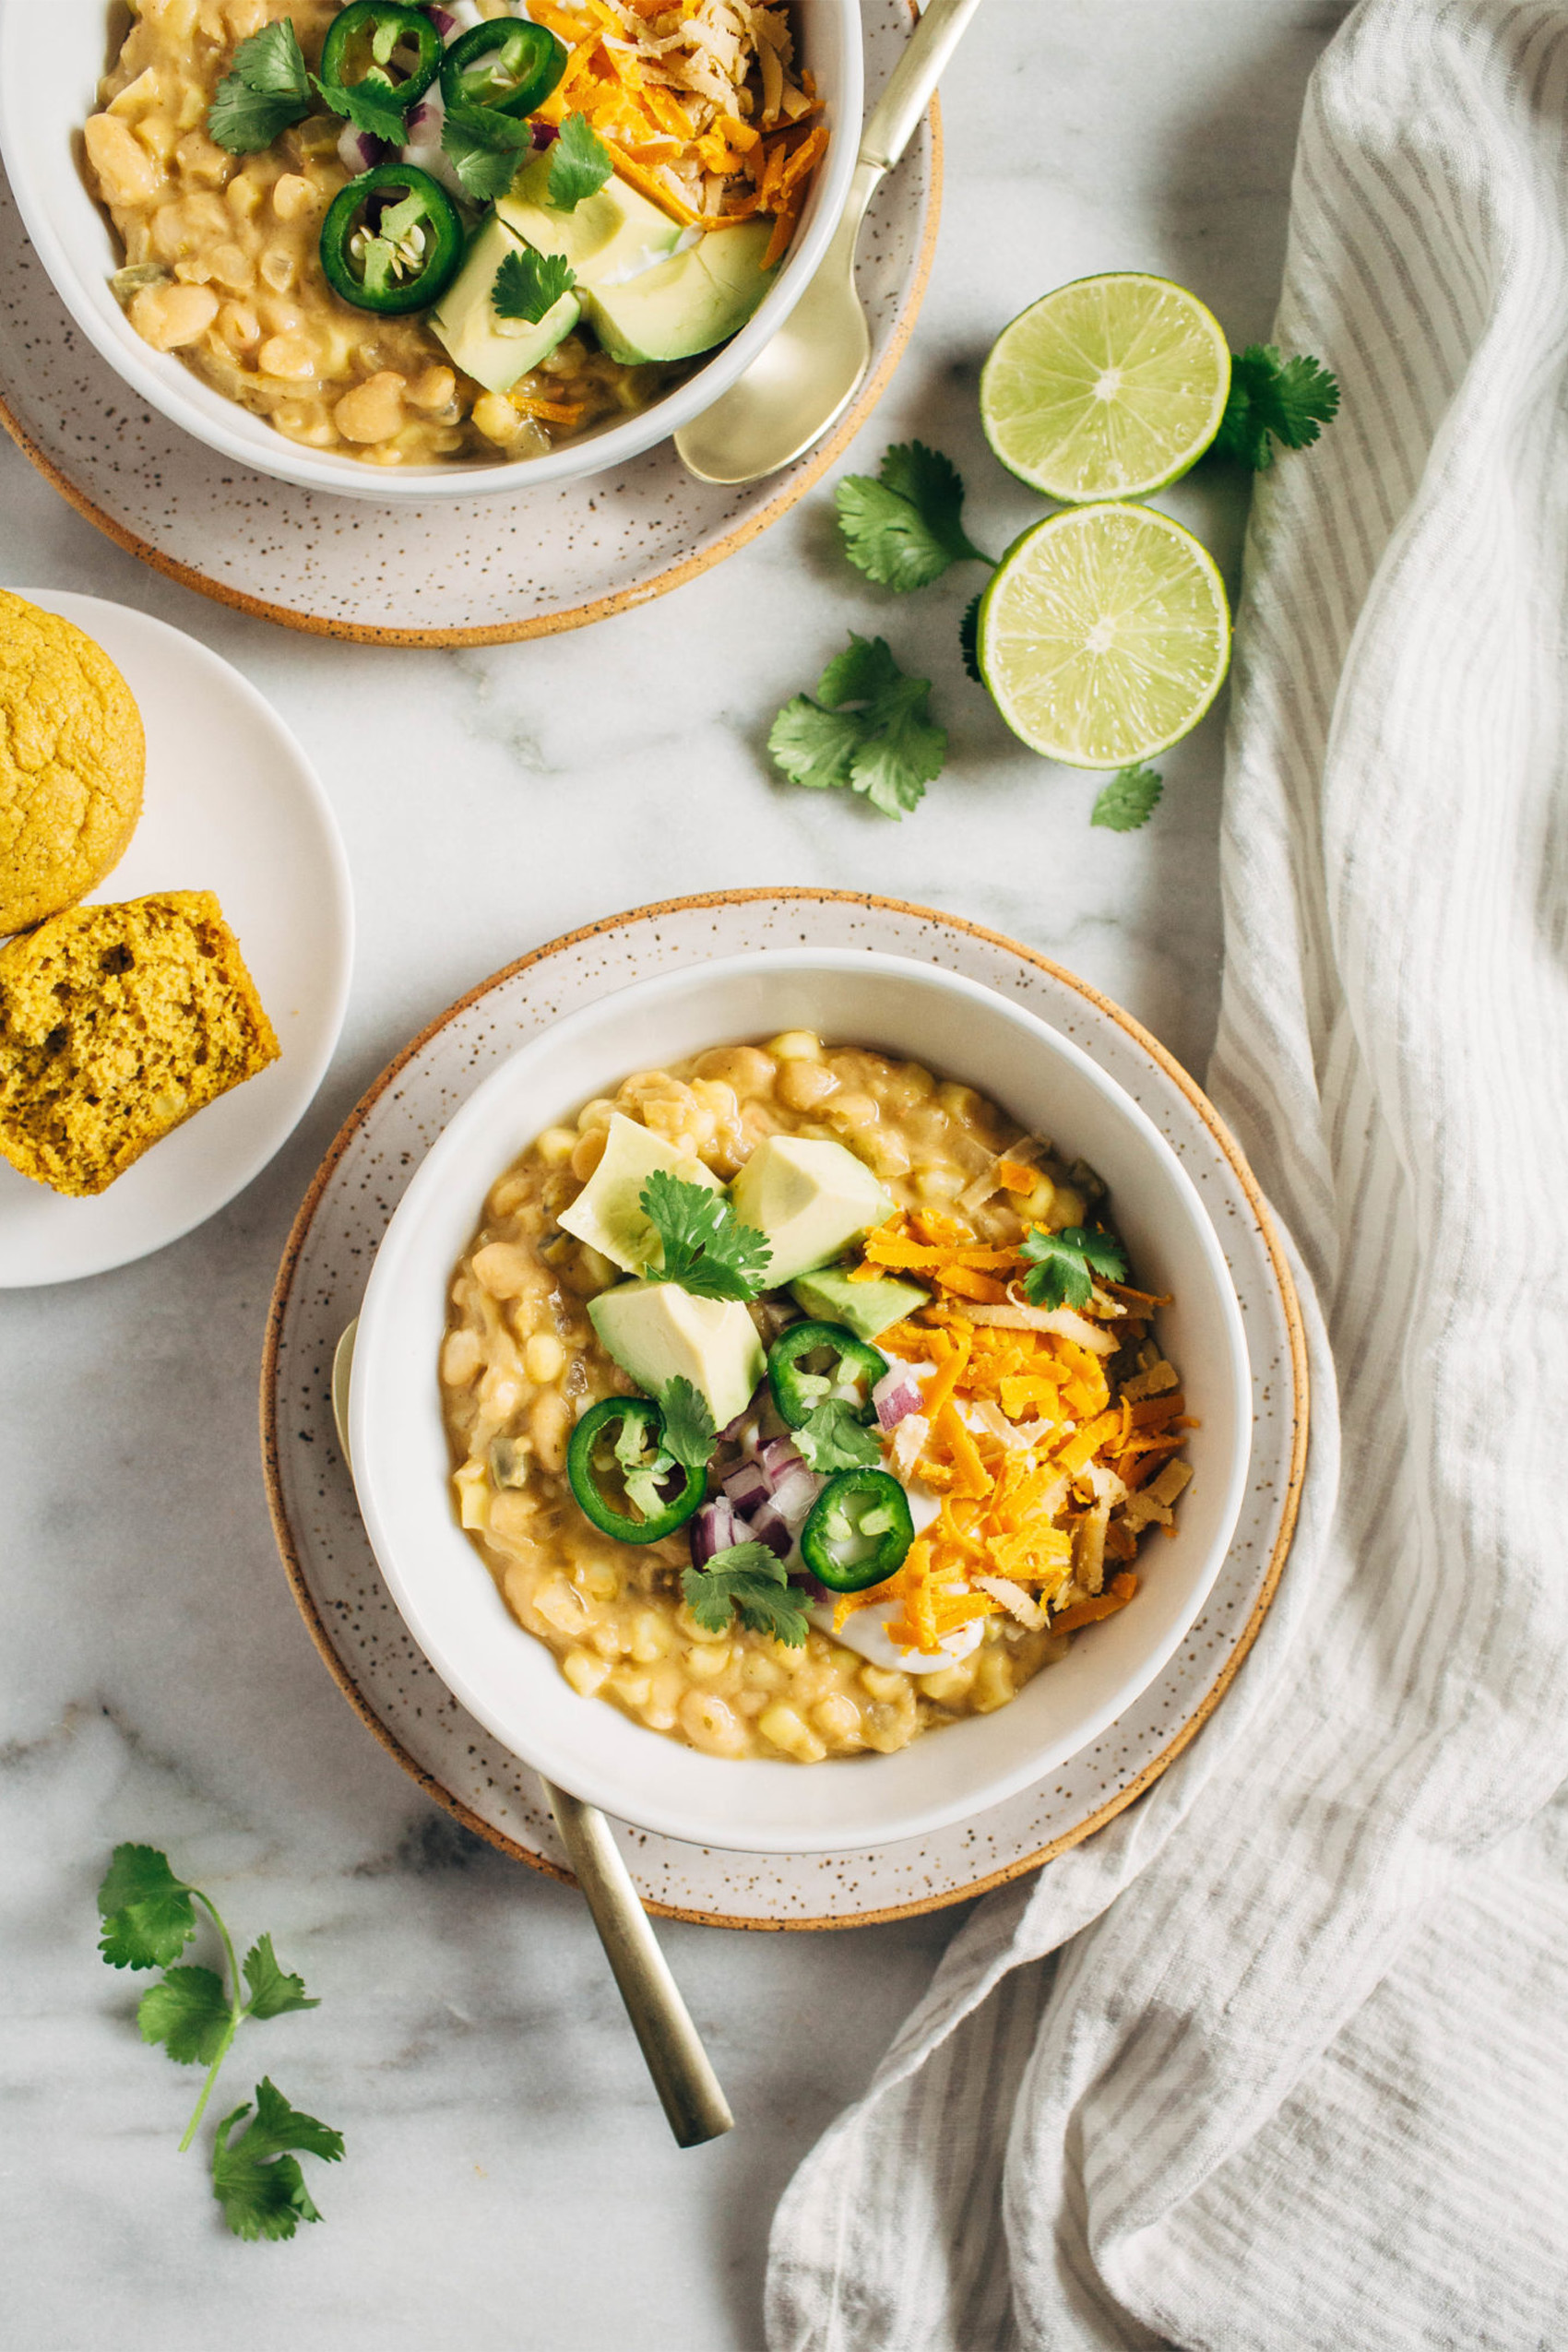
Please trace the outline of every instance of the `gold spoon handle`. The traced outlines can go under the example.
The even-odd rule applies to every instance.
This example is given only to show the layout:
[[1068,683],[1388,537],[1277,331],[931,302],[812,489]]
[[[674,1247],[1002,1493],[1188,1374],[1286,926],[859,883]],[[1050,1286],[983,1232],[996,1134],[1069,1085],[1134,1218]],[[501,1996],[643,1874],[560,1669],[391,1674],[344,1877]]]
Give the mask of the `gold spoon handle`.
[[872,165],[878,176],[895,167],[920,122],[951,55],[981,0],[930,0],[865,125],[859,152],[861,163]]
[[546,1781],[555,1822],[579,1886],[591,1913],[623,2000],[678,2146],[691,2147],[717,2138],[732,2128],[733,2116],[602,1812]]

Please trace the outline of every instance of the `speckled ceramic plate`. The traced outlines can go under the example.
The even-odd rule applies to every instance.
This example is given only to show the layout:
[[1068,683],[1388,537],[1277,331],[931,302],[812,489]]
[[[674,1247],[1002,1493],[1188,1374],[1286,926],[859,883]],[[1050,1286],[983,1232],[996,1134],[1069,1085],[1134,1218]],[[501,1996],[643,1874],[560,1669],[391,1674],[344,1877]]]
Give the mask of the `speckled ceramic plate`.
[[380,1577],[333,1434],[329,1384],[335,1341],[358,1309],[370,1261],[415,1166],[453,1113],[501,1059],[561,1015],[658,970],[769,945],[864,948],[934,962],[1019,1000],[1089,1052],[1161,1128],[1204,1195],[1227,1258],[1245,1318],[1255,1406],[1251,1481],[1234,1541],[1205,1612],[1153,1687],[1106,1735],[1039,1786],[984,1814],[922,1840],[848,1854],[778,1859],[692,1847],[626,1826],[617,1829],[634,1877],[650,1909],[732,1927],[820,1928],[879,1920],[956,1902],[1036,1866],[1090,1834],[1146,1788],[1200,1727],[1229,1684],[1273,1596],[1294,1522],[1308,1425],[1305,1361],[1297,1301],[1265,1206],[1239,1150],[1204,1095],[1156,1041],[1103,996],[1019,944],[943,913],[874,897],[805,889],[737,892],[642,908],[548,944],[496,975],[446,1012],[389,1066],[351,1114],[319,1170],[286,1249],[270,1313],[262,1378],[263,1449],[275,1529],[295,1597],[333,1676],[369,1728],[433,1797],[490,1843],[561,1879],[569,1876],[537,1777],[466,1714],[417,1648]]
[[[860,241],[857,276],[872,329],[873,363],[865,386],[837,431],[799,464],[754,486],[727,490],[695,481],[667,441],[617,469],[540,493],[520,485],[516,500],[386,507],[292,487],[222,457],[146,408],[77,330],[24,235],[8,185],[0,174],[0,423],[69,502],[128,552],[201,593],[292,627],[359,641],[432,646],[501,642],[566,630],[651,599],[719,562],[788,511],[838,457],[879,398],[907,341],[923,294],[935,241],[940,189],[940,136],[935,105],[899,166],[880,186]],[[909,36],[909,0],[863,0],[867,102],[874,99]]]
[[342,1025],[353,960],[353,905],[347,861],[329,800],[303,749],[255,687],[205,645],[151,616],[95,598],[23,586],[15,592],[77,624],[111,656],[134,693],[147,731],[145,807],[130,846],[88,903],[113,903],[174,889],[215,891],[279,1038],[279,1059],[170,1134],[97,1197],[66,1198],[0,1162],[0,1290],[75,1279],[120,1267],[170,1243],[220,1210],[274,1158],[307,1108],[329,1062]]

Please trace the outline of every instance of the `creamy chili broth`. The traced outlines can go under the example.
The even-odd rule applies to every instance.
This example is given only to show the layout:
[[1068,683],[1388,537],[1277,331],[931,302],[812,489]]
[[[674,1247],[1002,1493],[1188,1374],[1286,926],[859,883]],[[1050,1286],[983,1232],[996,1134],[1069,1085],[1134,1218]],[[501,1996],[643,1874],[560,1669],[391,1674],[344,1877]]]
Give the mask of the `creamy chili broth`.
[[[131,325],[158,351],[173,351],[215,390],[266,418],[291,441],[388,468],[488,456],[529,457],[655,399],[690,366],[624,366],[574,333],[505,398],[455,371],[438,341],[416,316],[383,316],[351,307],[328,289],[317,253],[323,215],[350,176],[338,155],[339,119],[314,115],[248,157],[230,155],[205,134],[206,114],[238,42],[288,15],[314,69],[338,0],[141,0],[83,133],[89,180],[110,213],[128,266],[117,282]],[[521,411],[518,398],[564,405],[576,420],[566,434]],[[500,0],[478,0],[485,18],[510,14]]]
[[[798,1650],[738,1626],[718,1635],[700,1627],[681,1598],[680,1574],[690,1557],[687,1530],[637,1549],[600,1534],[576,1505],[565,1475],[565,1447],[577,1418],[597,1399],[633,1389],[595,1337],[585,1304],[618,1270],[556,1224],[598,1166],[614,1111],[639,1122],[728,1182],[767,1135],[826,1137],[849,1146],[907,1210],[948,1210],[1020,1135],[1017,1125],[969,1087],[854,1046],[826,1047],[802,1031],[759,1044],[723,1045],[670,1068],[631,1075],[613,1097],[589,1101],[574,1124],[550,1128],[493,1185],[480,1230],[454,1274],[439,1372],[460,1514],[517,1622],[552,1649],[576,1691],[609,1701],[647,1727],[716,1756],[817,1759],[900,1749],[923,1730],[1006,1705],[1041,1667],[1065,1654],[1068,1635],[990,1615],[978,1647],[942,1671],[915,1674],[876,1665],[814,1627]],[[1047,1156],[1025,1194],[999,1194],[965,1213],[980,1241],[1015,1244],[1029,1224],[1081,1226],[1094,1179]],[[510,1479],[495,1482],[496,1441]]]

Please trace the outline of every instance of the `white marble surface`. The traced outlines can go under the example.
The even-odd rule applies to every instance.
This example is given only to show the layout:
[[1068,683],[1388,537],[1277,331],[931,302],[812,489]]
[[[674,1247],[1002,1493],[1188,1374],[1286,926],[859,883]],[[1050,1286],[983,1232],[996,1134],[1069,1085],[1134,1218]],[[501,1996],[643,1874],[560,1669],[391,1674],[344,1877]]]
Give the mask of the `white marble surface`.
[[[1089,831],[1093,783],[1030,758],[962,677],[952,646],[966,576],[902,602],[870,588],[837,559],[826,493],[729,564],[667,599],[575,636],[447,656],[346,647],[279,632],[213,607],[137,566],[78,518],[0,445],[0,578],[108,595],[160,615],[220,649],[272,698],[315,754],[340,815],[359,896],[361,952],[348,1026],[327,1085],[290,1146],[228,1212],[176,1247],[113,1276],[0,1301],[0,1830],[6,1993],[0,2038],[7,2335],[37,2352],[111,2341],[183,2352],[203,2346],[608,2347],[754,2352],[768,2215],[794,2161],[866,2075],[961,1915],[816,1938],[667,1928],[666,1943],[733,2098],[740,2128],[706,2151],[673,2150],[577,1899],[456,1833],[362,1731],[322,1669],[290,1600],[268,1531],[255,1443],[255,1374],[269,1286],[293,1208],[342,1113],[392,1050],[473,980],[544,937],[648,897],[747,884],[824,883],[922,899],[1018,934],[1111,992],[1201,1072],[1217,1011],[1218,718],[1166,762],[1166,805],[1139,837]],[[873,467],[885,441],[915,432],[951,452],[968,477],[974,537],[996,547],[1034,511],[983,452],[974,412],[976,370],[995,330],[1038,291],[1100,267],[1158,269],[1200,291],[1239,344],[1266,331],[1278,275],[1294,131],[1306,74],[1343,11],[1335,0],[991,0],[948,77],[946,212],[929,302],[904,367],[849,462]],[[327,2220],[284,2248],[246,2248],[226,2238],[196,2157],[173,2153],[195,2082],[135,2037],[131,1985],[96,1959],[91,1892],[118,1838],[163,1843],[248,1936],[269,1928],[324,2007],[250,2032],[223,2085],[235,2102],[263,2071],[349,2135],[348,2160],[315,2181]],[[954,757],[920,813],[904,825],[771,781],[760,752],[769,716],[854,628],[885,633],[904,661],[934,676]],[[1243,502],[1234,483],[1198,481],[1170,496],[1234,567]]]

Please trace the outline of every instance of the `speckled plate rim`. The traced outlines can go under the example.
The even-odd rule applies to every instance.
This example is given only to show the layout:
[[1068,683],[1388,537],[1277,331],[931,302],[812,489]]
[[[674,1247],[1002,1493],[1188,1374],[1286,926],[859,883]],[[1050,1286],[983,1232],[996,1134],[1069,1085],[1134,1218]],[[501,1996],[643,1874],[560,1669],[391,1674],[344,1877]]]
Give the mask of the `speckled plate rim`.
[[704,551],[683,559],[647,581],[577,606],[517,621],[429,630],[354,624],[311,613],[246,594],[164,552],[103,510],[42,449],[0,396],[0,425],[30,464],[73,508],[115,544],[160,574],[219,603],[297,632],[349,642],[403,647],[455,648],[517,642],[578,629],[652,600],[714,567],[777,522],[811,491],[849,445],[877,404],[903,354],[922,305],[934,258],[943,196],[944,149],[939,104],[933,95],[928,113],[930,141],[929,184],[921,248],[904,303],[882,357],[837,427],[792,474],[778,496]]
[[310,1636],[339,1688],[366,1728],[416,1784],[460,1824],[489,1845],[567,1886],[576,1883],[570,1871],[485,1822],[412,1756],[371,1706],[329,1638],[302,1564],[284,1504],[278,1414],[279,1357],[295,1272],[325,1190],[378,1099],[410,1063],[441,1031],[491,992],[549,958],[640,922],[719,907],[794,901],[883,910],[947,926],[1017,957],[1062,983],[1122,1028],[1185,1096],[1232,1169],[1264,1240],[1288,1331],[1292,1384],[1290,1466],[1270,1562],[1249,1614],[1210,1685],[1166,1746],[1106,1802],[1046,1845],[974,1879],[909,1902],[846,1915],[765,1919],[692,1908],[644,1897],[648,1912],[695,1924],[770,1932],[826,1930],[882,1924],[952,1907],[1037,1870],[1103,1827],[1144,1793],[1187,1746],[1215,1710],[1253,1645],[1277,1587],[1294,1533],[1306,1458],[1310,1407],[1305,1335],[1294,1282],[1266,1202],[1237,1142],[1203,1090],[1164,1047],[1126,1011],[1065,968],[1009,936],[950,913],[876,894],[794,885],[720,891],[649,903],[580,927],[546,943],[489,976],[436,1016],[387,1064],[351,1110],[316,1170],[288,1236],[270,1301],[261,1363],[259,1434],[269,1513],[282,1564]]

